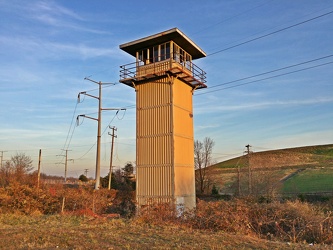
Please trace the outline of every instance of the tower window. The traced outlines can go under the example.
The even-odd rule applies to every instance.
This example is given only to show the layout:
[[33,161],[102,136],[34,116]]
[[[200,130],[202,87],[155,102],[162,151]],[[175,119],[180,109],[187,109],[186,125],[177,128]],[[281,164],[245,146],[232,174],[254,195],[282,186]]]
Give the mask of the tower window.
[[171,57],[170,54],[171,53],[170,48],[170,42],[166,42],[168,43],[161,44],[157,46],[153,46],[153,47],[142,50],[138,52],[138,57],[137,59],[145,64],[157,62],[165,60],[170,58]]
[[144,63],[145,64],[149,63],[148,62],[148,49],[143,49],[145,50],[139,51],[138,56],[138,60]]

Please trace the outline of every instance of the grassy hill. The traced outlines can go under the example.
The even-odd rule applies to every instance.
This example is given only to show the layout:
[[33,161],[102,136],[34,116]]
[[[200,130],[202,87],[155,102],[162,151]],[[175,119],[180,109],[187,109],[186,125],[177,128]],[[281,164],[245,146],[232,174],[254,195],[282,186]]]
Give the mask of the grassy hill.
[[[326,145],[322,145],[291,148],[274,150],[258,152],[252,152],[251,157],[255,159],[255,162],[251,162],[254,168],[263,167],[288,167],[295,166],[297,167],[307,165],[324,166],[328,166],[333,167],[333,144]],[[246,156],[242,156],[218,163],[211,166],[212,168],[231,169],[236,168],[238,163],[241,167],[246,165]]]
[[[243,190],[244,194],[250,191],[264,193],[270,189],[274,188],[275,192],[278,190],[283,193],[302,193],[325,192],[333,192],[333,144],[323,145],[311,146],[283,149],[259,152],[255,152],[215,164],[207,169],[207,175],[211,180],[219,189],[221,193],[230,193],[234,194]],[[249,178],[251,183],[249,185]]]

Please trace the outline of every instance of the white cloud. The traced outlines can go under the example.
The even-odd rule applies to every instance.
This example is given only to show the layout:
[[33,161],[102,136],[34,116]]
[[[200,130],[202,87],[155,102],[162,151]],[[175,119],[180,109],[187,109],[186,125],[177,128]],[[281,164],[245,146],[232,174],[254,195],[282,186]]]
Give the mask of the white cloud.
[[58,16],[64,18],[68,17],[71,18],[82,21],[85,19],[73,11],[58,4],[52,1],[39,1],[35,4],[30,6],[31,9],[29,10],[34,11],[37,13],[46,13],[53,16]]
[[45,41],[37,38],[21,37],[18,36],[14,37],[5,37],[1,36],[0,39],[0,44],[9,48],[12,49],[14,54],[22,59],[27,59],[30,57],[32,61],[34,57],[35,58],[58,58],[69,57],[75,55],[79,55],[84,59],[103,56],[108,57],[115,56],[113,55],[121,52],[112,48],[91,47],[83,43],[78,44],[68,43],[61,43]]
[[195,106],[195,113],[197,114],[212,113],[220,111],[238,111],[267,109],[268,108],[282,106],[300,106],[311,105],[333,103],[333,97],[319,97],[311,99],[293,100],[287,100],[265,101],[251,102],[236,104],[234,102],[230,104],[223,102],[216,103],[216,102],[204,105],[200,104]]

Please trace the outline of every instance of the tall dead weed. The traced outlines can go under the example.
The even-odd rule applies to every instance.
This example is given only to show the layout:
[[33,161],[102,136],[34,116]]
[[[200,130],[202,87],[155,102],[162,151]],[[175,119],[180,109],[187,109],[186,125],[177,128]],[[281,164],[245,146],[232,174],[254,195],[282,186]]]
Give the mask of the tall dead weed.
[[169,204],[162,204],[149,207],[140,212],[136,219],[136,223],[149,223],[157,225],[166,224],[171,224],[180,227],[185,227],[195,229],[214,231],[222,231],[231,233],[255,236],[262,238],[279,240],[296,243],[299,242],[305,242],[319,244],[333,244],[333,215],[331,211],[325,211],[312,204],[295,201],[264,203],[256,203],[252,201],[244,199],[236,199],[229,201],[219,201],[209,202],[198,200],[196,209],[178,216],[175,210],[171,209]]

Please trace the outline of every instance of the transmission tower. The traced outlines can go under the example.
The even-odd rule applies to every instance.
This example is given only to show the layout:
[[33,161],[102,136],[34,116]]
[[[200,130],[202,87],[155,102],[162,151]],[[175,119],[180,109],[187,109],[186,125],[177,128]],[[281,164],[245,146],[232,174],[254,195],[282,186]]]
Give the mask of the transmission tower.
[[81,94],[94,98],[98,100],[98,117],[96,118],[85,115],[78,115],[77,118],[77,122],[79,121],[79,117],[82,117],[94,120],[98,122],[97,134],[97,138],[96,161],[95,182],[95,190],[98,190],[100,186],[100,158],[101,138],[101,132],[102,118],[101,114],[103,110],[118,110],[116,111],[122,110],[126,110],[122,108],[115,109],[117,108],[102,108],[102,85],[110,85],[110,84],[114,85],[114,83],[103,83],[100,81],[98,82],[93,80],[86,77],[85,80],[88,80],[99,85],[99,92],[98,96],[91,95],[85,92],[80,92],[78,95],[78,101],[80,100],[80,96]]

